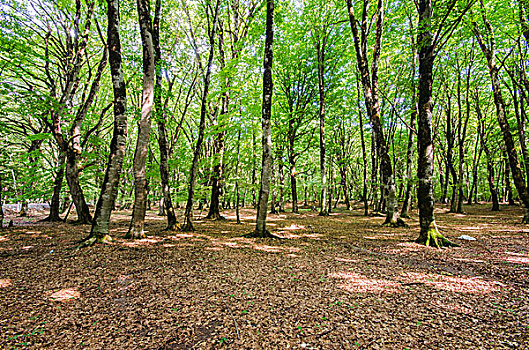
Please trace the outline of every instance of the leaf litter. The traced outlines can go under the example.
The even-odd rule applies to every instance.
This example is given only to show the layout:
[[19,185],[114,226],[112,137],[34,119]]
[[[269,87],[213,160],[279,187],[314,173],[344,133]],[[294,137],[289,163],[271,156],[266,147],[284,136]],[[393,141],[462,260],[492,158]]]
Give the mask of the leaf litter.
[[227,220],[213,222],[196,217],[196,233],[164,232],[164,219],[150,211],[147,220],[148,239],[129,241],[121,238],[130,213],[118,212],[112,225],[113,243],[77,250],[73,249],[88,230],[87,226],[37,223],[37,216],[3,232],[0,241],[0,348],[62,349],[67,348],[106,349],[362,349],[529,349],[529,227],[519,224],[522,213],[519,208],[505,206],[500,213],[489,212],[484,205],[467,206],[465,215],[450,214],[442,205],[436,210],[438,226],[450,240],[462,235],[476,237],[475,241],[458,241],[462,247],[438,250],[413,243],[418,231],[417,215],[407,221],[410,227],[393,229],[381,226],[383,218],[362,216],[362,210],[338,210],[328,217],[320,217],[314,212],[306,211],[299,215],[284,213],[269,216],[270,231],[284,239],[250,239],[241,237],[253,229],[255,211],[242,209],[243,225],[235,225],[233,211],[224,211]]

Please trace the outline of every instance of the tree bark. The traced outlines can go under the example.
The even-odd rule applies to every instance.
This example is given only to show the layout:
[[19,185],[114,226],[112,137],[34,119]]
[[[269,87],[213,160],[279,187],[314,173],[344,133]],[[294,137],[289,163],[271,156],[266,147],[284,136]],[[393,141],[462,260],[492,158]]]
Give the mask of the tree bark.
[[138,19],[142,43],[143,59],[143,77],[142,100],[141,114],[139,122],[138,134],[133,164],[135,196],[131,223],[126,238],[138,239],[145,237],[144,226],[147,202],[147,187],[146,164],[149,146],[151,127],[151,118],[153,109],[154,93],[155,71],[153,35],[152,23],[150,15],[150,0],[137,0]]
[[[214,144],[215,155],[214,160],[214,164],[211,178],[212,186],[210,206],[208,214],[206,218],[214,220],[221,220],[225,219],[220,213],[220,197],[222,190],[223,163],[225,144],[224,140],[225,132],[225,120],[227,117],[229,110],[229,95],[230,81],[229,77],[225,77],[223,83],[222,87],[224,91],[221,100],[221,111],[217,121],[220,130],[218,130]],[[220,66],[221,70],[225,69],[226,65],[225,59],[223,30],[221,30],[218,35],[219,39],[218,43],[219,49]]]
[[409,218],[409,211],[411,204],[411,195],[413,180],[413,155],[414,133],[416,133],[416,127],[415,127],[418,111],[417,100],[416,83],[415,78],[417,62],[417,48],[413,34],[413,23],[410,17],[409,21],[410,37],[412,52],[412,84],[411,88],[412,98],[412,109],[410,120],[407,150],[406,153],[406,187],[405,194],[400,216],[404,218]]
[[273,62],[273,37],[274,33],[273,29],[274,19],[274,0],[267,0],[265,49],[264,58],[263,92],[262,113],[262,145],[263,149],[261,177],[261,185],[257,207],[256,228],[249,236],[254,237],[270,237],[271,235],[266,229],[267,208],[270,186],[270,179],[272,167],[272,159],[271,118],[271,114],[273,91],[272,66]]
[[110,152],[104,178],[102,184],[100,195],[96,206],[90,234],[82,245],[91,245],[95,243],[103,243],[111,241],[111,237],[109,234],[109,224],[111,213],[114,208],[118,190],[124,155],[126,147],[127,135],[126,94],[126,86],[123,74],[121,52],[121,43],[119,33],[119,0],[107,0],[107,13],[108,19],[107,42],[107,46],[109,53],[109,63],[111,72],[114,98],[113,106],[114,116],[114,122],[113,135],[110,146]]
[[525,211],[524,217],[522,223],[529,223],[529,194],[522,173],[517,152],[506,113],[505,108],[505,104],[501,90],[501,86],[499,78],[499,69],[496,64],[495,59],[495,41],[492,27],[486,16],[483,3],[481,0],[482,10],[482,19],[487,32],[487,39],[484,38],[476,22],[472,22],[474,34],[487,61],[493,92],[497,118],[501,129],[511,171],[514,183]]
[[319,103],[319,128],[320,136],[319,134],[320,148],[320,171],[321,187],[320,216],[326,216],[330,213],[326,210],[327,184],[325,158],[325,53],[327,36],[325,34],[322,39],[318,38],[316,42],[316,46],[318,67],[318,81]]
[[[171,230],[175,229],[177,222],[175,211],[172,201],[169,180],[169,167],[168,162],[169,156],[169,152],[167,144],[166,117],[165,107],[162,103],[162,61],[161,57],[160,36],[161,6],[161,0],[156,0],[155,7],[155,15],[153,23],[153,36],[154,60],[156,80],[155,81],[154,96],[155,118],[157,123],[158,133],[158,143],[160,155],[159,167],[160,171],[160,176],[163,198],[161,209],[167,217],[167,225],[166,230]],[[169,84],[172,87],[174,80]]]
[[48,217],[47,217],[41,221],[45,222],[61,222],[62,220],[60,217],[60,196],[62,188],[65,170],[65,156],[63,152],[59,152],[57,163],[57,169],[53,183],[53,192],[50,204],[50,211]]
[[369,68],[367,54],[367,22],[369,1],[365,0],[362,18],[361,33],[362,39],[361,39],[351,0],[347,0],[347,5],[351,27],[354,38],[358,67],[364,92],[365,103],[370,120],[379,153],[382,179],[387,210],[384,225],[395,227],[404,225],[404,221],[399,216],[397,205],[396,189],[393,171],[387,143],[384,137],[384,133],[380,118],[380,110],[378,94],[378,63],[380,56],[383,27],[383,14],[384,12],[382,0],[377,0],[376,21],[376,31],[373,51],[372,66],[371,71]]
[[363,116],[363,112],[361,107],[360,94],[360,89],[358,81],[358,76],[357,79],[357,99],[359,119],[359,125],[360,131],[361,143],[363,162],[363,183],[362,196],[362,200],[364,204],[364,216],[368,216],[369,210],[368,199],[367,176],[367,167],[368,169],[366,147],[364,133]]
[[[194,231],[193,220],[193,203],[199,159],[204,137],[205,127],[205,119],[207,111],[207,99],[209,91],[215,47],[215,37],[216,33],[219,9],[220,4],[220,0],[217,0],[214,13],[212,28],[209,32],[209,44],[210,46],[208,62],[204,79],[204,85],[201,104],[201,110],[198,136],[194,152],[189,181],[188,194],[184,216],[184,221],[181,230],[184,231]],[[198,51],[196,51],[197,58],[198,60]]]
[[487,178],[492,201],[492,211],[500,211],[498,196],[495,184],[495,180],[493,160],[492,155],[487,145],[486,141],[487,137],[486,136],[485,123],[483,115],[481,109],[479,105],[479,100],[478,93],[476,90],[476,112],[478,119],[478,124],[479,130],[478,130],[481,147],[485,153],[486,158],[487,172]]
[[419,14],[417,43],[419,44],[419,68],[418,127],[418,175],[419,183],[417,196],[418,201],[420,224],[420,232],[417,242],[429,246],[437,247],[448,246],[453,246],[454,244],[447,240],[438,230],[435,222],[434,209],[433,186],[432,182],[434,151],[432,136],[432,126],[431,122],[433,105],[432,101],[433,67],[435,59],[433,41],[431,30],[432,10],[432,5],[431,0],[420,0],[418,8]]

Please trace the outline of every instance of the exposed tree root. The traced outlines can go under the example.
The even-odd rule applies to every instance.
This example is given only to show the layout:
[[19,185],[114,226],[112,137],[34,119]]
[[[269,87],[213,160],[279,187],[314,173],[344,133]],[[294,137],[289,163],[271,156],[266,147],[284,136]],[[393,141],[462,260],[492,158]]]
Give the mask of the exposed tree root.
[[318,215],[321,216],[329,216],[329,212],[327,210],[323,210],[321,211],[320,211]]
[[439,232],[434,224],[425,232],[421,232],[420,237],[414,242],[428,246],[437,248],[448,247],[459,247],[459,245],[447,239]]
[[192,223],[188,221],[189,222],[187,222],[181,226],[179,230],[182,232],[193,232],[195,231],[194,227]]
[[182,225],[178,223],[175,223],[175,224],[167,226],[163,231],[168,232],[173,232],[181,230]]
[[207,219],[211,220],[216,221],[226,220],[226,218],[218,213],[211,213],[207,215],[206,218]]
[[107,234],[101,237],[98,237],[94,235],[89,236],[89,237],[82,241],[76,249],[79,250],[79,249],[92,246],[98,243],[105,244],[111,243],[113,238],[109,235]]
[[400,227],[410,227],[402,220],[403,219],[399,217],[396,221],[394,220],[386,220],[382,226],[395,228]]

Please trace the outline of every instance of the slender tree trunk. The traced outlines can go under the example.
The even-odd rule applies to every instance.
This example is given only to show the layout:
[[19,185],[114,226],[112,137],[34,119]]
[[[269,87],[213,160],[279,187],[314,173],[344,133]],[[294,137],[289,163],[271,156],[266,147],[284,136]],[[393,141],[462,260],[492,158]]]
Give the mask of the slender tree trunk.
[[346,168],[345,164],[342,164],[340,168],[341,181],[342,189],[344,194],[344,198],[346,206],[346,210],[350,210],[351,206],[350,203],[350,199],[347,186],[347,175]]
[[[228,114],[229,108],[229,95],[230,81],[228,77],[226,77],[223,83],[223,91],[221,102],[221,112],[218,120],[219,130],[217,133],[214,143],[214,147],[215,153],[213,170],[211,178],[212,183],[211,200],[208,214],[206,218],[214,220],[221,220],[225,219],[220,213],[220,197],[222,189],[222,183],[223,163],[225,143],[224,138],[225,119]],[[225,69],[226,63],[225,64],[224,41],[223,30],[219,31],[219,40],[218,44],[219,48],[220,64],[220,69]]]
[[76,153],[72,150],[68,149],[66,153],[66,178],[70,189],[70,193],[73,201],[75,205],[77,214],[77,224],[90,224],[92,221],[92,216],[90,215],[90,211],[85,199],[85,197],[79,181],[78,157]]
[[[477,137],[474,148],[474,157],[472,165],[472,185],[470,188],[467,205],[471,205],[473,201],[477,204],[478,180],[478,170],[481,157],[483,149],[483,147],[479,147],[485,131],[482,126],[479,118],[478,117],[477,133]],[[467,91],[467,107],[470,111],[471,106],[470,97],[470,92]],[[478,103],[479,99],[476,97],[476,103]]]
[[434,209],[433,186],[432,180],[434,152],[432,136],[432,126],[431,121],[433,104],[432,100],[433,68],[435,57],[431,30],[432,8],[431,0],[419,0],[419,4],[418,8],[419,14],[418,33],[417,42],[420,43],[419,60],[418,135],[418,175],[419,183],[417,196],[418,201],[420,224],[420,234],[416,242],[431,246],[438,247],[455,245],[442,236],[438,230],[435,222]]
[[126,147],[127,135],[126,94],[126,86],[123,74],[121,54],[121,45],[119,33],[119,0],[107,0],[108,9],[107,12],[108,18],[107,47],[109,51],[109,63],[111,72],[114,95],[114,124],[113,135],[110,146],[110,153],[104,179],[102,185],[100,195],[96,207],[90,235],[82,245],[89,245],[99,242],[104,243],[112,240],[109,234],[109,224],[111,213],[114,208],[120,180],[120,176]]
[[329,214],[326,209],[327,183],[325,161],[325,43],[325,38],[322,43],[319,39],[316,44],[318,67],[318,81],[319,103],[319,125],[320,139],[319,137],[320,145],[320,167],[321,189],[320,216],[326,216]]
[[65,170],[65,155],[63,152],[59,152],[57,168],[53,184],[53,192],[51,201],[50,206],[50,212],[48,217],[42,221],[55,222],[59,222],[63,220],[60,217],[60,196],[62,188]]
[[416,83],[415,76],[417,69],[417,46],[413,34],[413,22],[410,17],[409,21],[410,37],[412,52],[412,82],[411,86],[412,100],[412,109],[410,120],[407,150],[406,155],[406,187],[403,204],[400,214],[401,217],[405,218],[409,218],[409,212],[411,204],[411,194],[413,182],[413,155],[414,135],[416,132],[416,122],[418,111],[417,100]]
[[[297,186],[297,182],[295,164],[295,159],[293,156],[289,156],[290,174],[291,193],[292,201],[292,213],[299,213],[298,205]],[[292,149],[293,151],[293,146]]]
[[143,51],[143,85],[141,115],[139,123],[138,135],[133,165],[134,175],[135,197],[131,224],[128,232],[126,238],[136,239],[145,237],[144,226],[147,201],[147,187],[146,164],[149,146],[154,95],[155,70],[154,51],[152,25],[150,14],[150,0],[137,0],[138,15]]
[[235,174],[236,178],[235,186],[236,196],[236,224],[241,224],[240,217],[240,202],[239,181],[239,170],[240,152],[241,130],[238,131],[237,148],[237,158]]
[[215,39],[217,24],[219,10],[220,0],[217,0],[214,15],[212,29],[209,34],[209,43],[210,47],[208,63],[206,73],[204,79],[204,85],[201,106],[201,110],[198,137],[194,152],[189,181],[188,195],[184,217],[184,222],[181,231],[194,231],[193,222],[193,204],[197,173],[200,154],[204,137],[205,125],[205,119],[208,106],[207,105],[207,100],[211,77],[215,47]]
[[505,192],[504,190],[506,200],[510,206],[516,205],[514,198],[514,196],[511,184],[511,173],[509,163],[508,156],[505,150],[503,151],[504,161],[504,182],[505,188],[504,186]]
[[266,229],[267,206],[270,186],[270,179],[272,167],[272,156],[271,121],[271,113],[273,89],[272,71],[273,55],[273,33],[274,11],[274,0],[267,0],[266,29],[264,63],[263,90],[262,115],[262,144],[263,148],[261,178],[261,188],[259,194],[256,221],[256,230],[249,235],[252,237],[267,237],[272,235]]
[[278,148],[278,153],[277,160],[278,164],[279,186],[279,212],[285,212],[285,202],[284,189],[285,185],[284,174],[283,153],[283,149],[280,145]]
[[501,90],[501,86],[499,76],[499,69],[496,65],[495,59],[495,46],[493,30],[491,25],[486,16],[483,2],[481,2],[482,8],[482,19],[487,32],[487,42],[483,37],[481,31],[476,22],[473,22],[473,31],[477,39],[481,49],[487,61],[496,108],[497,118],[501,129],[511,171],[518,194],[525,210],[525,214],[522,223],[529,223],[529,194],[521,170],[517,152],[508,121],[505,110],[505,104]]
[[518,96],[516,88],[515,87],[513,94],[514,109],[517,121],[519,142],[520,142],[522,157],[523,161],[523,165],[525,172],[526,184],[529,179],[529,152],[527,146],[526,136],[525,129],[525,120],[526,122],[525,113],[525,106],[523,97],[518,100]]
[[3,228],[4,214],[3,208],[4,198],[2,177],[0,174],[0,232]]
[[446,157],[447,169],[450,175],[451,180],[450,187],[452,193],[450,200],[450,212],[454,213],[457,212],[457,187],[458,179],[456,171],[454,165],[453,154],[453,150],[455,141],[455,137],[453,129],[453,125],[451,103],[451,98],[447,86],[446,98],[447,96],[446,115],[446,141],[447,139]]
[[361,143],[363,162],[363,181],[362,200],[364,204],[364,216],[368,216],[369,211],[368,198],[367,175],[368,166],[367,161],[367,156],[365,140],[364,132],[363,117],[360,100],[360,89],[359,84],[357,78],[357,98],[359,117],[359,125],[360,131]]
[[[384,137],[383,129],[380,118],[380,110],[378,94],[378,61],[380,57],[381,46],[383,27],[383,14],[384,12],[382,0],[377,0],[376,21],[376,30],[373,54],[373,62],[371,72],[369,68],[367,54],[367,29],[365,24],[367,21],[368,11],[364,11],[362,16],[361,37],[358,28],[358,23],[355,17],[351,0],[347,0],[347,5],[352,32],[353,33],[358,66],[364,91],[365,104],[368,112],[379,152],[382,179],[384,190],[387,211],[384,225],[388,225],[393,227],[405,225],[403,221],[399,216],[399,212],[397,209],[397,202],[395,181],[388,146]],[[363,3],[367,7],[367,1]]]
[[[491,195],[492,203],[492,211],[499,211],[499,203],[497,191],[495,186],[494,173],[494,167],[491,153],[487,146],[485,137],[483,133],[480,136],[480,142],[483,150],[484,150],[486,157],[487,170],[488,174],[487,178]],[[478,105],[478,117],[480,120],[480,124],[483,123],[481,118],[481,113]]]
[[[156,78],[155,82],[154,97],[155,117],[158,129],[158,142],[160,154],[159,168],[160,170],[160,176],[163,198],[160,202],[160,212],[167,216],[167,230],[172,230],[176,228],[177,222],[175,211],[172,201],[169,180],[169,166],[168,164],[169,152],[167,144],[166,115],[164,106],[162,103],[162,77],[160,37],[161,0],[156,0],[155,9],[155,15],[153,23],[153,36],[154,58],[155,72]],[[170,86],[172,88],[173,81]]]

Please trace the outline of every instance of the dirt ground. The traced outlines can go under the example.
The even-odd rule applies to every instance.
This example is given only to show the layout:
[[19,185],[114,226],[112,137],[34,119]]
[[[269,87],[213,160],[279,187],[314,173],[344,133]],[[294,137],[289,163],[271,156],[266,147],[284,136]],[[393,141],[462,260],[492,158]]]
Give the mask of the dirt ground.
[[[89,226],[35,223],[42,215],[15,220],[15,226],[2,232],[0,238],[0,349],[69,349],[419,349],[529,349],[529,226],[520,224],[522,213],[518,207],[503,206],[496,214],[486,204],[463,208],[466,214],[449,214],[446,207],[437,208],[438,227],[446,236],[462,246],[440,250],[412,243],[418,234],[417,212],[407,222],[411,227],[394,229],[381,226],[383,218],[362,216],[362,210],[337,210],[327,218],[305,209],[301,215],[287,213],[269,216],[269,229],[285,239],[250,239],[240,237],[253,229],[255,211],[247,209],[242,211],[243,225],[235,225],[234,211],[225,211],[228,220],[215,222],[200,219],[198,211],[194,233],[163,232],[164,219],[149,211],[147,239],[135,241],[121,239],[128,227],[129,213],[120,212],[113,216],[112,234],[115,243],[74,250],[79,240],[87,235]],[[457,239],[462,235],[473,236],[475,241]]]

